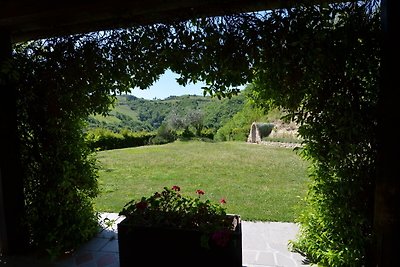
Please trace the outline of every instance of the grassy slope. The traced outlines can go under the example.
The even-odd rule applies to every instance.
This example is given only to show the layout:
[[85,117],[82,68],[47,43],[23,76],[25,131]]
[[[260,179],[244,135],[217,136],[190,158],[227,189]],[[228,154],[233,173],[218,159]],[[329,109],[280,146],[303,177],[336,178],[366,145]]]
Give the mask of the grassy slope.
[[106,211],[119,212],[127,201],[150,195],[166,186],[179,185],[182,189],[182,194],[195,195],[195,189],[201,189],[207,192],[205,196],[216,202],[223,197],[227,200],[227,213],[236,213],[241,215],[244,220],[281,221],[293,221],[297,216],[296,212],[302,207],[301,198],[305,196],[308,178],[306,172],[307,165],[292,149],[282,148],[276,148],[237,142],[211,143],[192,141],[190,142],[177,142],[165,145],[140,147],[99,152],[98,157],[102,165],[99,181],[102,192],[96,200],[96,208],[100,211]]
[[110,123],[117,123],[121,122],[121,120],[114,116],[118,113],[117,112],[125,115],[131,118],[136,121],[138,121],[138,116],[137,112],[132,110],[126,103],[125,99],[121,97],[117,97],[117,102],[114,108],[110,111],[110,115],[108,116],[96,115],[92,115],[94,118],[101,122]]

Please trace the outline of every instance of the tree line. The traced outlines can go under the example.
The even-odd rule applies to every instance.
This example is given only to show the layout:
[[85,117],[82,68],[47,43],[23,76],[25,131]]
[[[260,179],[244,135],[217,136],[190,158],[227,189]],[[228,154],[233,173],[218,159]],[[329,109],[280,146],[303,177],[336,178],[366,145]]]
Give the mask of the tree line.
[[159,99],[148,100],[130,95],[118,95],[112,109],[108,114],[101,117],[92,115],[87,118],[87,140],[92,148],[106,149],[155,144],[162,144],[174,141],[178,139],[203,138],[218,141],[234,140],[239,141],[246,141],[250,128],[251,123],[255,121],[277,119],[279,115],[269,118],[262,109],[255,106],[249,97],[249,88],[245,88],[238,94],[229,98],[220,99],[207,96],[184,95],[180,96],[171,96],[163,100]]
[[213,132],[215,132],[238,112],[243,109],[246,99],[242,93],[231,98],[222,99],[212,98],[209,96],[197,96],[193,95],[175,96],[171,96],[163,100],[159,99],[148,100],[130,95],[122,95],[118,96],[112,110],[104,117],[90,115],[88,118],[88,128],[105,128],[115,132],[125,129],[133,131],[155,131],[164,123],[168,123],[175,128],[185,128],[190,125],[197,125],[197,131],[201,131],[204,128],[209,129]]

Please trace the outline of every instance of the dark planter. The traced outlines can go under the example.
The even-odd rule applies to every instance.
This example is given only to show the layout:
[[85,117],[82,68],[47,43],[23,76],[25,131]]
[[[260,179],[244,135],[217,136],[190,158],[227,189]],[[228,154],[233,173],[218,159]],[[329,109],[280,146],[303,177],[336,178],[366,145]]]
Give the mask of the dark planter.
[[184,266],[188,267],[197,266],[216,266],[242,267],[242,234],[240,218],[238,215],[228,215],[234,216],[239,220],[236,229],[229,234],[229,242],[224,246],[218,245],[210,239],[208,248],[202,247],[202,237],[204,243],[204,236],[200,231],[191,230],[145,227],[133,227],[129,225],[129,221],[125,219],[117,225],[118,229],[119,256],[120,262],[120,267],[145,266]]

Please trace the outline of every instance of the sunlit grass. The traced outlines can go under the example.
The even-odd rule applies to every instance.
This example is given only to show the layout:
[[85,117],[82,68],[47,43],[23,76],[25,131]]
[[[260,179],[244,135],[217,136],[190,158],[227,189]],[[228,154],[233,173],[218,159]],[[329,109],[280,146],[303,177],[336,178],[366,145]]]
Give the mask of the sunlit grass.
[[99,180],[101,193],[95,202],[97,211],[119,212],[128,201],[150,195],[157,191],[161,191],[165,187],[180,186],[183,194],[194,195],[197,188],[206,191],[206,196],[217,203],[222,197],[227,200],[227,212],[239,214],[245,220],[278,221],[292,222],[297,216],[298,212],[304,205],[301,200],[306,194],[308,180],[306,171],[308,164],[297,155],[292,149],[271,147],[237,142],[220,142],[216,143],[193,141],[188,142],[176,142],[171,144],[105,151],[98,153],[98,158],[101,164],[100,176]]

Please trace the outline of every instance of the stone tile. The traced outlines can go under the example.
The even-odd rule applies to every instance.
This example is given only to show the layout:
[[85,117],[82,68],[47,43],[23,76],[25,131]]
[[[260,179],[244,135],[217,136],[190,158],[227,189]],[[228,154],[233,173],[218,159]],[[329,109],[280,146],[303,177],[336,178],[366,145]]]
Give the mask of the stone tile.
[[117,266],[117,263],[119,266],[119,263],[118,254],[114,253],[101,253],[103,254],[99,254],[96,260],[96,263],[98,267],[102,267]]
[[107,252],[118,253],[119,251],[118,240],[116,239],[111,239],[113,240],[109,240],[105,246],[100,250],[103,252]]
[[242,259],[243,265],[255,264],[257,261],[257,257],[258,259],[259,252],[255,250],[243,250],[242,253]]
[[276,223],[271,223],[268,226],[269,231],[270,235],[270,239],[272,243],[285,243],[285,244],[291,239],[295,239],[298,231],[298,227],[294,224],[290,223],[278,223],[274,222]]
[[0,266],[11,267],[20,267],[24,266],[35,267],[56,267],[56,265],[50,261],[46,260],[39,259],[35,257],[31,258],[32,257],[18,256],[4,256],[0,255]]
[[[68,267],[75,266],[75,260],[71,255],[71,257],[67,259],[59,260],[56,262],[55,261],[55,266],[60,267]],[[0,265],[1,267],[1,263]]]
[[105,229],[101,231],[97,234],[98,239],[99,238],[112,239],[117,239],[118,237],[117,231]]
[[278,252],[288,257],[290,257],[292,253],[290,252],[287,244],[277,243],[269,243],[270,248],[274,250],[275,251],[280,251]]
[[79,251],[99,251],[108,243],[109,239],[96,237],[94,238],[79,248]]
[[242,231],[247,233],[250,234],[265,234],[266,230],[265,225],[266,224],[261,222],[247,221],[242,221]]
[[243,231],[242,236],[242,243],[243,249],[256,250],[265,250],[268,248],[265,236],[263,234],[249,233],[245,231]]
[[82,266],[84,264],[91,262],[94,258],[93,253],[89,252],[84,252],[86,253],[81,253],[75,256],[75,265],[78,266]]
[[296,267],[300,266],[297,261],[292,258],[282,254],[277,254],[277,261],[280,266],[291,267]]
[[266,252],[262,251],[263,252],[260,252],[257,260],[257,264],[265,265],[276,266],[275,253],[270,252]]

